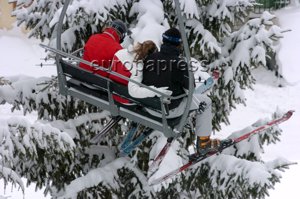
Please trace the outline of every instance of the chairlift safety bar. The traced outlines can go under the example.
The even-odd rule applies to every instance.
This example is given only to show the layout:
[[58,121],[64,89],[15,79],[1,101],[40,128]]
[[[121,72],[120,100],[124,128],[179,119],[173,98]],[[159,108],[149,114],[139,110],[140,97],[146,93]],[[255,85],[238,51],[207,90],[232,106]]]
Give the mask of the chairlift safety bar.
[[116,72],[110,70],[94,63],[93,63],[77,57],[73,55],[57,49],[51,47],[43,44],[38,44],[44,49],[59,55],[62,57],[70,58],[77,62],[83,63],[90,66],[97,68],[97,70],[100,70],[108,73],[109,74],[114,75],[123,79],[129,81],[142,87],[144,87],[160,95],[165,98],[170,99],[178,99],[183,97],[187,95],[185,94],[177,96],[171,96],[161,92],[153,88],[141,83],[134,80]]

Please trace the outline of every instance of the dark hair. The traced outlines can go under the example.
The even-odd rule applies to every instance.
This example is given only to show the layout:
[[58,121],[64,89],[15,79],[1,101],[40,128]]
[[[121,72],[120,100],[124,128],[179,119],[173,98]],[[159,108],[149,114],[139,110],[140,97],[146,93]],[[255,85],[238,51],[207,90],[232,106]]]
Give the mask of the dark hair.
[[149,55],[157,51],[158,50],[154,42],[150,40],[148,40],[141,43],[139,43],[134,47],[133,52],[136,53],[134,60],[135,62],[142,61]]

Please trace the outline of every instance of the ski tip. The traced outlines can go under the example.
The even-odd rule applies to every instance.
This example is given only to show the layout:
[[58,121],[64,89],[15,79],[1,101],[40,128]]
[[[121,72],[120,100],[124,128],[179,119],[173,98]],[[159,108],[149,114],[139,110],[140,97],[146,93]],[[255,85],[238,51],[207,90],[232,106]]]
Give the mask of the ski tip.
[[289,110],[284,116],[289,119],[293,114],[295,111],[296,110]]

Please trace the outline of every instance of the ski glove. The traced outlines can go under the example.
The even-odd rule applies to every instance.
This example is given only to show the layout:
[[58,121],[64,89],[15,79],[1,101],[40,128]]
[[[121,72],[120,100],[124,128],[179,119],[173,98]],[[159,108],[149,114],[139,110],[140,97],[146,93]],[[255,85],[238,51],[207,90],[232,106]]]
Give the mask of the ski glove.
[[[169,96],[173,95],[172,94],[172,91],[168,90],[168,87],[160,87],[158,88],[154,86],[149,86],[152,88],[156,90]],[[155,93],[155,96],[160,97],[161,95],[157,93]]]

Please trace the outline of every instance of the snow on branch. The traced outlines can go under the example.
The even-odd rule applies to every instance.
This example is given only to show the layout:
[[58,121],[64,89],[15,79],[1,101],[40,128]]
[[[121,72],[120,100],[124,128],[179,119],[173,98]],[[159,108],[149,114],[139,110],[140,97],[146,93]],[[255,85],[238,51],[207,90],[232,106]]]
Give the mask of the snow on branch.
[[[225,117],[221,116],[221,112],[224,116],[233,109],[231,108],[235,108],[234,104],[239,103],[245,104],[246,101],[243,93],[243,89],[248,88],[252,88],[252,86],[255,82],[255,78],[252,74],[252,69],[261,66],[266,67],[268,54],[276,52],[276,45],[275,41],[282,37],[284,30],[273,24],[272,20],[274,16],[266,12],[259,18],[255,18],[250,20],[239,28],[239,29],[223,39],[221,50],[222,54],[215,60],[208,64],[210,68],[218,67],[222,72],[222,74],[215,89],[214,96],[216,110],[222,110],[216,113],[215,119],[229,124],[227,116]],[[215,128],[220,129],[220,127],[217,123]]]
[[106,119],[108,120],[110,117],[110,113],[106,111],[103,111],[99,113],[92,113],[81,115],[73,119],[70,119],[66,121],[60,120],[56,120],[52,122],[50,122],[50,125],[63,131],[67,132],[72,139],[77,138],[79,138],[79,133],[77,129],[81,126],[89,126],[92,128],[91,131],[96,132],[100,131],[104,126],[101,122],[101,120]]
[[0,85],[0,103],[8,103],[12,105],[12,111],[16,109],[18,110],[23,109],[24,114],[29,113],[33,111],[38,111],[38,119],[53,120],[59,119],[66,120],[84,114],[88,112],[102,112],[95,107],[77,99],[73,98],[69,96],[68,97],[58,94],[58,84],[56,76],[51,78],[45,77],[37,78],[21,76],[12,77],[6,78],[12,84]]
[[23,117],[12,117],[5,122],[7,123],[0,127],[0,148],[1,166],[6,169],[0,169],[5,180],[6,180],[9,173],[9,178],[18,183],[24,189],[19,176],[26,177],[29,183],[34,180],[38,186],[44,185],[45,179],[42,178],[46,169],[48,174],[55,171],[57,166],[57,162],[67,162],[70,158],[74,157],[75,144],[68,134],[57,129],[48,124],[43,124],[39,122],[36,122],[32,124]]
[[38,149],[42,149],[47,151],[47,153],[55,153],[56,151],[65,152],[72,152],[75,146],[75,144],[71,138],[68,134],[57,129],[48,124],[43,124],[39,122],[32,124],[23,117],[13,117],[7,120],[7,126],[2,126],[0,130],[0,136],[1,150],[0,154],[5,164],[10,164],[10,166],[14,166],[19,164],[20,157],[25,156],[38,157]]
[[[273,24],[272,20],[275,16],[268,13],[269,12],[264,12],[261,17],[250,20],[237,31],[233,33],[230,39],[236,41],[236,45],[234,49],[231,53],[230,57],[232,57],[232,65],[231,63],[232,68],[236,70],[240,66],[242,67],[247,66],[251,66],[251,62],[255,62],[256,64],[260,63],[265,66],[266,64],[266,55],[268,50],[274,51],[274,38],[281,38],[284,30]],[[226,53],[227,50],[224,49]]]
[[[187,18],[194,18],[199,19],[200,15],[199,14],[198,6],[195,0],[179,0],[180,4],[181,11],[185,14]],[[174,10],[175,8],[175,4],[173,4]]]
[[162,33],[166,30],[168,26],[166,21],[165,20],[163,6],[162,2],[159,0],[151,0],[153,1],[146,0],[142,0],[134,3],[131,10],[130,11],[130,16],[134,16],[132,15],[137,14],[137,23],[133,29],[132,30],[132,36],[131,36],[134,40],[136,42],[142,42],[146,40],[150,40],[154,41],[157,46],[160,46],[161,42],[161,37]]
[[13,105],[15,108],[20,109],[20,105],[22,105],[24,109],[24,113],[29,112],[31,112],[37,108],[38,109],[37,105],[43,103],[48,104],[46,103],[50,103],[48,92],[45,92],[44,89],[46,86],[45,82],[51,81],[51,79],[49,78],[43,77],[39,78],[35,78],[23,76],[14,76],[16,77],[11,77],[7,79],[12,83],[9,85],[2,85],[0,88],[0,100],[3,104],[5,102]]
[[[91,170],[107,164],[115,160],[116,153],[116,149],[104,143],[106,145],[94,145],[90,143],[90,138],[103,129],[103,120],[107,120],[110,116],[108,112],[104,111],[105,112],[85,114],[69,120],[68,121],[58,120],[50,122],[43,120],[38,120],[32,124],[23,117],[14,117],[5,121],[6,123],[0,129],[0,156],[3,165],[13,170],[21,176],[27,178],[28,183],[35,182],[38,187],[46,187],[46,192],[53,188],[61,189],[63,185],[70,182],[76,176],[85,174]],[[67,172],[62,176],[68,176],[69,181],[61,181],[61,171]],[[51,186],[49,183],[51,180]]]
[[192,47],[192,51],[195,53],[194,51],[200,51],[203,56],[206,57],[210,55],[210,54],[221,53],[221,50],[220,45],[217,40],[212,34],[210,31],[206,30],[202,23],[199,21],[195,19],[191,19],[186,22],[187,27],[193,27],[193,30],[191,30],[190,35],[190,37],[196,37],[190,45]]
[[[79,196],[80,192],[83,192],[81,196],[81,197],[86,196],[83,191],[90,189],[88,193],[91,196],[97,196],[97,188],[101,193],[101,187],[108,187],[112,189],[112,198],[119,198],[118,192],[122,192],[122,186],[124,186],[123,189],[131,187],[135,189],[129,196],[128,194],[126,198],[136,197],[140,196],[152,198],[151,195],[152,188],[147,184],[147,178],[143,175],[141,171],[137,169],[125,158],[120,158],[103,167],[92,170],[84,176],[76,179],[66,186],[64,190],[57,193],[55,196],[62,199],[65,198],[75,198]],[[122,169],[128,169],[134,172],[134,176],[128,182],[120,180],[119,176]]]
[[[258,197],[265,194],[268,189],[274,188],[274,183],[279,181],[281,175],[276,169],[280,167],[286,167],[294,163],[280,158],[270,162],[265,163],[261,162],[254,162],[222,154],[216,157],[210,159],[209,164],[209,169],[208,174],[211,186],[212,189],[224,198],[231,196],[228,198],[233,198],[237,197],[246,198],[245,194],[246,195],[252,195],[252,197]],[[201,173],[199,167],[194,174],[192,171],[193,175],[197,175],[197,171]],[[255,192],[251,193],[251,190],[255,190]],[[279,162],[280,164],[275,164]],[[278,167],[274,167],[277,165]]]
[[[62,40],[62,46],[69,51],[70,50],[74,50],[74,43],[77,42],[75,47],[82,47],[83,43],[82,39],[85,40],[86,36],[101,30],[107,21],[115,18],[111,14],[111,12],[117,12],[126,14],[127,10],[118,9],[127,6],[128,2],[127,0],[88,0],[84,1],[80,0],[75,0],[71,2],[66,14],[64,22],[63,30],[68,32],[64,33],[65,36]],[[33,36],[43,39],[47,38],[54,39],[56,38],[56,26],[65,1],[61,0],[52,0],[34,1],[30,0],[30,3],[24,3],[24,0],[16,0],[17,7],[12,14],[16,16],[19,24],[25,23],[26,27],[30,28],[30,37]],[[75,41],[69,39],[69,35],[76,39]],[[88,24],[88,30],[85,24]]]
[[[18,184],[20,188],[21,188],[23,193],[24,193],[25,187],[21,178],[16,172],[9,168],[5,167],[0,164],[0,178],[2,178],[3,179],[5,184],[8,184],[6,183],[11,182],[13,184]],[[1,162],[1,158],[0,160]],[[1,199],[1,195],[0,197]]]

